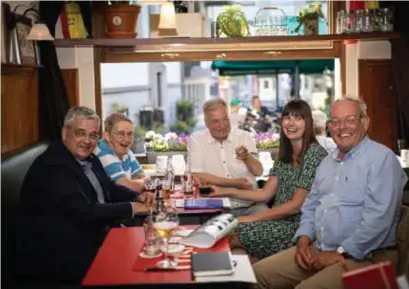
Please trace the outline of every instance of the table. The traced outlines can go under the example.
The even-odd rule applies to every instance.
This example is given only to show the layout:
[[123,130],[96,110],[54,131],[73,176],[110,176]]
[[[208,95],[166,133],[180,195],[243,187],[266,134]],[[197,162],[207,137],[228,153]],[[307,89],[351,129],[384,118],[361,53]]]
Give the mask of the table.
[[[82,282],[82,286],[96,288],[157,288],[209,288],[209,284],[205,283],[197,283],[191,279],[191,271],[163,272],[154,272],[134,271],[133,268],[139,253],[144,243],[144,233],[142,227],[132,227],[130,228],[114,228],[110,230],[106,238],[84,278]],[[211,287],[221,288],[227,285],[234,285],[234,288],[247,288],[249,284],[234,282],[224,283],[212,283]],[[227,239],[222,239],[211,249],[218,251],[230,251]],[[185,226],[189,229],[193,229],[198,226]]]
[[[186,210],[182,208],[177,209],[181,225],[187,225],[202,224],[211,218],[224,212],[230,210],[218,209],[204,209]],[[140,203],[136,203],[136,213],[134,217],[133,224],[137,226],[142,226],[145,218],[149,215],[148,208],[144,204]]]

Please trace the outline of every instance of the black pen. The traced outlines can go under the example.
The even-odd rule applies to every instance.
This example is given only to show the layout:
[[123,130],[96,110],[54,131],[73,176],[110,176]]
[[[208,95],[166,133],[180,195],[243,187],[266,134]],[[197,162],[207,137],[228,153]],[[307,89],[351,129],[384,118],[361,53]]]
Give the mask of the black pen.
[[179,269],[173,268],[167,268],[151,267],[147,267],[149,268],[145,268],[144,271],[146,272],[150,272],[165,271],[175,271]]

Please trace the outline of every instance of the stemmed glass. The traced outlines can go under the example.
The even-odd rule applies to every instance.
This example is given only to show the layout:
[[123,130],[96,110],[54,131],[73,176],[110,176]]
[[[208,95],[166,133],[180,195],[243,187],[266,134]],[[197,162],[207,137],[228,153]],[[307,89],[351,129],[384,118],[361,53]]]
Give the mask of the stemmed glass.
[[164,247],[165,248],[164,253],[164,260],[159,261],[156,265],[160,268],[170,268],[174,267],[173,263],[169,260],[168,255],[168,241],[174,231],[178,228],[179,224],[179,218],[177,212],[174,208],[171,207],[166,209],[166,211],[161,211],[156,214],[152,215],[153,227],[161,238],[162,238]]

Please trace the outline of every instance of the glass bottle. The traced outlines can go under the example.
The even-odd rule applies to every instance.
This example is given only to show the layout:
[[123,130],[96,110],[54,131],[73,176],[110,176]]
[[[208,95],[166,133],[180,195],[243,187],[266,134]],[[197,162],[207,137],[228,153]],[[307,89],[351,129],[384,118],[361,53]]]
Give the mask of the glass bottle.
[[169,188],[172,192],[174,189],[174,179],[175,175],[171,157],[168,157],[167,161],[167,165],[165,175],[164,181],[165,180],[169,186]]
[[375,21],[374,10],[372,9],[367,9],[364,11],[363,24],[362,31],[368,33],[366,32],[371,32],[375,31]]
[[382,32],[391,32],[393,31],[394,17],[394,12],[393,8],[381,8],[383,9],[378,9],[379,13],[379,30]]
[[183,190],[185,197],[192,197],[194,193],[194,189],[193,176],[191,170],[191,164],[190,157],[188,154],[187,158],[187,162],[182,182]]
[[344,20],[346,15],[346,11],[342,9],[337,12],[336,25],[336,32],[337,34],[341,34],[344,33]]
[[358,33],[362,32],[364,27],[364,23],[365,13],[363,9],[357,9],[359,10],[355,10],[355,32]]

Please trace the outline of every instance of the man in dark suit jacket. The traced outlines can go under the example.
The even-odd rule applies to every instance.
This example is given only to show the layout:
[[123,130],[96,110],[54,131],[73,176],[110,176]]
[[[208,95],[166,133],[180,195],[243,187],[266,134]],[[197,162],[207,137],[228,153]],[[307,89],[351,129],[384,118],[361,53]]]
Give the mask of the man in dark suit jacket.
[[113,183],[106,174],[98,158],[92,154],[97,143],[100,120],[93,110],[83,107],[78,107],[70,110],[67,114],[62,132],[62,140],[51,144],[47,151],[37,158],[29,170],[27,174],[22,187],[17,229],[17,270],[20,275],[30,279],[53,281],[59,282],[64,281],[80,283],[104,239],[109,228],[123,219],[131,219],[135,213],[134,202],[147,196]]

